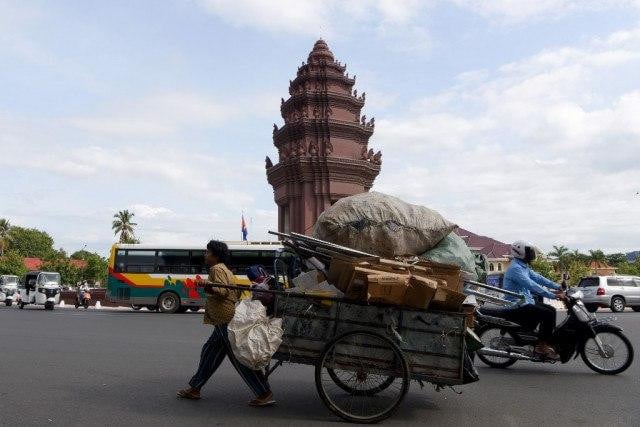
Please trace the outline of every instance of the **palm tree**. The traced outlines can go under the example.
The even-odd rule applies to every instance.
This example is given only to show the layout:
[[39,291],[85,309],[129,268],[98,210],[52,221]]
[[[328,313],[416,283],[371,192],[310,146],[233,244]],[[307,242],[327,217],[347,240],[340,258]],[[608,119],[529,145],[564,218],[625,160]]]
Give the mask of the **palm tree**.
[[558,259],[559,266],[561,271],[564,271],[564,263],[565,259],[569,252],[569,250],[566,246],[562,245],[559,246],[553,245],[553,251],[549,252],[549,255],[554,257]]
[[0,256],[3,256],[5,247],[9,239],[9,232],[11,228],[11,224],[10,224],[9,220],[8,220],[4,218],[0,218]]
[[136,241],[134,233],[134,227],[138,225],[131,221],[135,214],[127,210],[123,210],[114,215],[114,220],[112,224],[112,228],[114,231],[114,235],[120,233],[119,242],[122,243],[132,243]]

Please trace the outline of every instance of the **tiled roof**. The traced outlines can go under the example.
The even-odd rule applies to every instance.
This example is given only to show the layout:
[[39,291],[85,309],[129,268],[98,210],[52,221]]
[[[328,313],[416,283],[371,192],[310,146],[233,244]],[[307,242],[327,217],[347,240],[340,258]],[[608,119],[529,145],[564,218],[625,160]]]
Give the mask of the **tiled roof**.
[[[33,257],[26,257],[22,260],[24,265],[27,270],[40,270],[44,262],[42,259]],[[83,260],[75,259],[70,259],[69,261],[71,265],[72,265],[79,269],[83,269],[87,267],[87,261]]]
[[26,256],[23,260],[24,267],[28,270],[39,270],[43,263],[43,260],[39,258],[27,257]]
[[459,228],[454,231],[463,238],[471,250],[482,254],[489,258],[504,258],[509,256],[510,252],[510,244],[507,244],[486,236],[481,236],[467,230]]

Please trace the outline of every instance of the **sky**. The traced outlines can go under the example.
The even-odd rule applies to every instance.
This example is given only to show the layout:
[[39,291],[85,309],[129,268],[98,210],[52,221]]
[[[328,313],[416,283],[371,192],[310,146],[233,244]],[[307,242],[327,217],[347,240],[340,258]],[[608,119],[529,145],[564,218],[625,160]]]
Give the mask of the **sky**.
[[277,159],[272,139],[273,122],[281,126],[280,97],[288,97],[288,84],[318,38],[323,37],[351,75],[357,75],[356,89],[367,94],[363,114],[377,119],[370,147],[383,152],[383,167],[373,189],[430,207],[466,229],[508,242],[523,238],[546,250],[559,243],[580,250],[600,248],[608,252],[640,250],[640,0],[340,0],[214,0],[64,1],[0,0],[0,215],[15,225],[48,230],[58,246],[70,252],[83,248],[105,254],[116,238],[111,230],[112,214],[125,208],[135,212],[136,234],[143,243],[203,245],[209,238],[240,240],[240,215],[247,217],[250,240],[270,239],[266,231],[277,228],[277,214],[264,169],[265,154]]

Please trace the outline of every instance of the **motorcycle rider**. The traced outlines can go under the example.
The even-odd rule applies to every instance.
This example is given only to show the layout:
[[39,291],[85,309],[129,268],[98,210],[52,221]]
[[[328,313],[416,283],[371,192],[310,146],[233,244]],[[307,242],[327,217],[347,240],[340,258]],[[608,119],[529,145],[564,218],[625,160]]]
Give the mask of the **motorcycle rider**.
[[[535,349],[536,352],[552,359],[558,359],[559,357],[555,350],[549,343],[556,325],[556,311],[554,307],[540,302],[536,302],[533,295],[537,295],[551,299],[564,299],[564,295],[561,290],[561,286],[533,271],[530,266],[531,262],[537,257],[534,247],[525,241],[516,241],[511,246],[511,255],[513,259],[504,276],[503,288],[523,295],[524,299],[519,306],[509,311],[509,320],[513,321],[532,331],[539,325],[538,336],[538,342]],[[553,293],[544,288],[549,288],[557,292]]]

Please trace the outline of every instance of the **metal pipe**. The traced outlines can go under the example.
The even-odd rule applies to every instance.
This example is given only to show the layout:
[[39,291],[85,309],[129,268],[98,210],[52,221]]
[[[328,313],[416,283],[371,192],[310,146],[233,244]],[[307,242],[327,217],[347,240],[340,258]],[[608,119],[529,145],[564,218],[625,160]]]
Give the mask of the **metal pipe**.
[[502,357],[511,359],[522,360],[534,360],[530,357],[519,353],[515,353],[501,350],[497,350],[485,347],[478,350],[477,353],[485,356],[496,357]]

